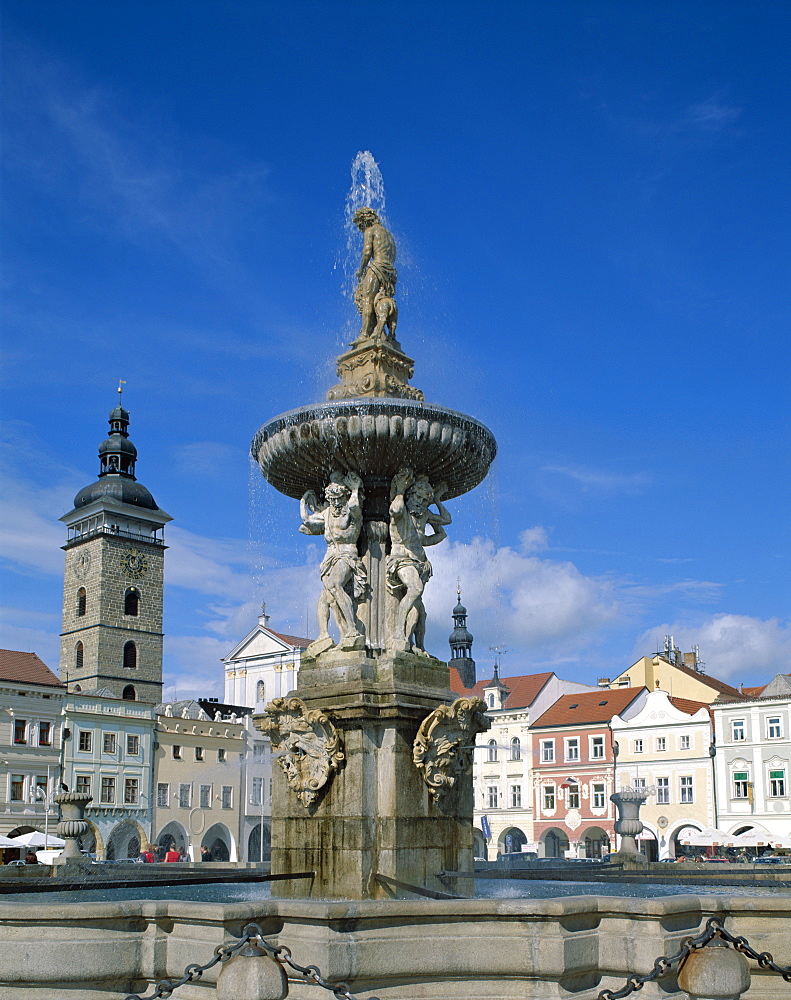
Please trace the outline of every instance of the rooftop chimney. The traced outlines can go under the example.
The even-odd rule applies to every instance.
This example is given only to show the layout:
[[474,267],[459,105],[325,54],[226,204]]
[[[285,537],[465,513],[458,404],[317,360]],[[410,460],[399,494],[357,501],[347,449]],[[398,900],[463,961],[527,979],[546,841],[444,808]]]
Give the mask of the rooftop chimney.
[[598,687],[605,689],[609,688],[611,682],[609,677],[602,677],[598,679]]

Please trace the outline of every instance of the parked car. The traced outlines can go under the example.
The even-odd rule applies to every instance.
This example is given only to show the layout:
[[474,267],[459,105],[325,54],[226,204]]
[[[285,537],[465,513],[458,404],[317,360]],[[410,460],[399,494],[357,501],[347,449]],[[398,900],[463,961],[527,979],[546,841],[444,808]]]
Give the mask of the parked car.
[[134,858],[128,858],[126,859],[116,859],[94,860],[93,859],[92,864],[110,865],[124,865],[141,864],[140,859]]
[[762,864],[791,864],[791,857],[784,856],[767,855],[755,858],[755,863]]

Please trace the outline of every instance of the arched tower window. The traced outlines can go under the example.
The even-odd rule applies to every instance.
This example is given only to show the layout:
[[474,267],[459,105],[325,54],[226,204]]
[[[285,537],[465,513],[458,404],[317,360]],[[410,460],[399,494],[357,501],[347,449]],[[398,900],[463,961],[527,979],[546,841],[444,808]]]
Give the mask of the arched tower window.
[[129,616],[139,616],[139,592],[136,587],[131,587],[126,590],[124,601],[124,615]]
[[123,651],[123,667],[127,669],[135,669],[137,666],[137,648],[135,642],[129,641],[124,644]]
[[80,617],[85,616],[87,604],[87,593],[85,588],[81,587],[77,593],[77,616]]
[[498,759],[498,753],[496,740],[492,739],[493,740],[488,741],[487,754],[487,762],[496,762]]
[[128,685],[123,688],[122,699],[124,700],[128,700],[132,701],[136,700],[136,691],[133,685]]
[[75,669],[80,671],[83,667],[84,661],[84,647],[82,642],[77,642],[75,649]]
[[521,761],[521,745],[520,740],[517,736],[511,739],[510,748],[510,759],[513,761]]
[[256,700],[260,702],[265,701],[265,682],[262,680],[258,680],[256,688]]

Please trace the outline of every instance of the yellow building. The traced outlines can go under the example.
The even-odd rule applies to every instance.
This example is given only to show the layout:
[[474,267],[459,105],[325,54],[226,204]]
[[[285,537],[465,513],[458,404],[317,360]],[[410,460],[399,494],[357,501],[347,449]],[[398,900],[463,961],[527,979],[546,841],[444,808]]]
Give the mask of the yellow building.
[[613,717],[610,726],[618,749],[615,780],[616,787],[643,787],[650,793],[639,815],[645,827],[639,843],[649,860],[661,860],[678,856],[680,835],[687,829],[700,830],[715,825],[715,802],[713,763],[709,750],[712,744],[712,726],[708,706],[700,702],[670,696],[665,690],[652,690],[642,709],[632,718]]
[[240,848],[240,832],[245,809],[243,798],[243,774],[246,742],[244,722],[233,714],[225,716],[219,710],[213,718],[193,700],[158,707],[154,764],[154,817],[152,825],[156,844],[161,847],[173,845],[179,850],[186,850],[191,860],[200,861],[201,846],[205,844],[216,861],[238,861],[243,852]]
[[674,645],[672,636],[666,636],[664,651],[652,657],[648,656],[643,657],[612,680],[605,678],[600,679],[599,686],[610,688],[644,686],[651,691],[660,689],[672,696],[708,704],[741,700],[745,697],[739,690],[705,673],[697,649],[683,654]]

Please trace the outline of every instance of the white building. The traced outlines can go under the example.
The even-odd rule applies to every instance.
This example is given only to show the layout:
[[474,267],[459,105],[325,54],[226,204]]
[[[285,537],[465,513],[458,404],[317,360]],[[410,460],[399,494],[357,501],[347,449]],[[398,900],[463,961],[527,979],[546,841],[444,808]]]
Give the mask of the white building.
[[718,826],[730,834],[741,834],[751,829],[777,836],[791,837],[791,799],[789,795],[789,766],[791,759],[791,676],[779,673],[763,690],[757,699],[712,706],[715,726]]
[[653,790],[639,813],[645,828],[641,837],[641,848],[651,861],[677,857],[678,834],[689,828],[700,830],[715,825],[713,764],[709,751],[712,742],[710,710],[702,703],[669,696],[667,692],[656,689],[649,693],[642,708],[629,719],[615,715],[609,723],[618,748],[615,788],[640,786]]
[[227,704],[248,706],[258,713],[262,712],[266,703],[276,698],[284,697],[296,688],[296,681],[302,651],[310,644],[311,640],[276,632],[268,627],[269,615],[262,613],[255,628],[223,659],[225,674],[225,686],[224,699]]

